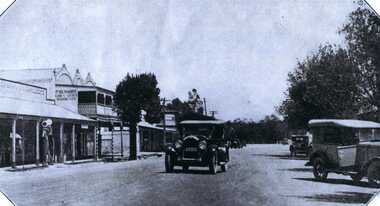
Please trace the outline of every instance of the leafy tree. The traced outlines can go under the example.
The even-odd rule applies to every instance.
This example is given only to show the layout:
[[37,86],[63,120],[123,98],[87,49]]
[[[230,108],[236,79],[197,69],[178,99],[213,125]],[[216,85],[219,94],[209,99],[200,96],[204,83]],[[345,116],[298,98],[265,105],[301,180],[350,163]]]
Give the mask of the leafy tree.
[[291,128],[306,128],[309,120],[315,118],[352,118],[358,113],[360,106],[360,92],[357,86],[358,80],[356,76],[357,70],[347,54],[346,50],[329,45],[321,46],[317,52],[311,56],[307,57],[304,61],[300,62],[294,71],[288,74],[289,89],[288,89],[287,98],[278,109],[278,110],[285,118]]
[[267,115],[264,119],[259,121],[260,122],[255,122],[251,120],[241,119],[236,119],[231,122],[227,122],[226,126],[227,126],[229,133],[225,134],[230,138],[237,138],[243,143],[275,143],[279,140],[287,136],[287,131],[286,124],[275,115]]
[[177,111],[179,115],[178,119],[179,121],[186,120],[215,120],[215,118],[203,115],[202,113],[194,112],[191,108],[189,104],[190,103],[185,101],[183,102],[178,98],[174,98],[167,106],[166,104],[166,109],[171,110]]
[[155,75],[150,73],[149,74],[143,73],[145,74],[133,75],[127,74],[127,76],[117,85],[114,100],[116,106],[116,110],[118,114],[122,121],[128,123],[130,130],[130,159],[135,160],[137,156],[136,141],[137,124],[141,119],[141,110],[145,110],[147,112],[146,119],[149,122],[158,122],[160,118],[160,100],[159,95],[160,91],[156,84],[158,84]]
[[345,37],[350,57],[358,69],[357,75],[359,79],[358,84],[363,97],[362,106],[364,112],[373,110],[377,111],[380,107],[380,18],[377,17],[375,13],[366,8],[360,7],[358,9],[352,12],[349,16],[348,24],[347,22],[340,31]]

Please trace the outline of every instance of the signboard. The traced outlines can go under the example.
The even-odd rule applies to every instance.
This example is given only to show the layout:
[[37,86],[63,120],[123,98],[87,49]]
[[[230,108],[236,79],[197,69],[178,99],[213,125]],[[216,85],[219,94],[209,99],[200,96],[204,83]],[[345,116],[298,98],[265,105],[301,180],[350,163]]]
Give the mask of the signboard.
[[176,126],[176,118],[174,114],[165,114],[165,125],[168,126]]
[[56,92],[56,100],[59,101],[77,101],[78,95],[78,93],[76,89],[57,89]]
[[61,106],[69,110],[77,113],[78,111],[78,91],[76,88],[70,87],[66,87],[56,86],[55,89],[55,98],[57,105]]
[[0,96],[5,97],[17,98],[22,99],[34,101],[46,101],[46,89],[29,85],[17,82],[10,81],[8,80],[0,79]]

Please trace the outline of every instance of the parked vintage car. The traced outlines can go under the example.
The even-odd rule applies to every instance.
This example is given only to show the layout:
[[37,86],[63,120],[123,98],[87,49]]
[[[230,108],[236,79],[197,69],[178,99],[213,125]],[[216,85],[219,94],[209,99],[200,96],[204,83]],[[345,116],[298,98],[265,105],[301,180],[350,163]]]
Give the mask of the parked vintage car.
[[229,141],[224,136],[224,122],[216,120],[188,120],[180,122],[179,126],[180,138],[174,143],[176,144],[167,147],[165,157],[165,168],[167,172],[172,172],[175,166],[182,166],[185,171],[191,166],[209,167],[210,173],[215,174],[217,173],[217,166],[221,166],[222,171],[226,171],[229,160]]
[[295,157],[298,154],[304,154],[307,156],[308,156],[312,149],[311,143],[311,139],[309,135],[292,135],[291,138],[291,143],[289,147],[290,155]]
[[310,157],[310,161],[305,165],[313,166],[313,174],[317,180],[325,180],[330,172],[351,176],[354,181],[360,181],[363,177],[367,177],[370,184],[374,186],[378,187],[380,183],[380,124],[375,122],[368,121],[354,120],[318,119],[320,120],[311,120],[309,123],[313,136],[313,151]]

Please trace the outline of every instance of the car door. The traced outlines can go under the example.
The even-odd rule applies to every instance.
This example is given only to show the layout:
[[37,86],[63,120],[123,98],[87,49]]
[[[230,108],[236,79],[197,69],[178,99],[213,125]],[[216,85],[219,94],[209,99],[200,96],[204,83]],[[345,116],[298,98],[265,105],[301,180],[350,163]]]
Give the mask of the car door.
[[349,145],[347,146],[338,146],[337,149],[338,158],[340,167],[345,167],[354,166],[355,164],[356,157],[357,147],[356,145]]

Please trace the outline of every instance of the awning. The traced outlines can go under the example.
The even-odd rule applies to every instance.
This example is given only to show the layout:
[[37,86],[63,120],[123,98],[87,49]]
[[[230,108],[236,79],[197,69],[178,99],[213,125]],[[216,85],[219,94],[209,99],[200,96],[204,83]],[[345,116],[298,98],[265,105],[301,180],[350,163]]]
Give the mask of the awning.
[[314,119],[316,120],[311,120],[310,119],[309,124],[311,127],[316,126],[336,126],[345,127],[362,129],[369,128],[369,129],[374,128],[380,128],[380,124],[375,122],[369,121],[358,120],[346,119]]
[[31,101],[12,98],[0,97],[0,113],[8,114],[13,115],[21,115],[32,116],[50,118],[65,119],[69,120],[86,121],[95,121],[91,119],[79,114],[66,109],[60,106],[56,105],[52,103],[46,102]]
[[181,124],[223,124],[226,122],[219,120],[185,120],[181,122],[179,123]]
[[[158,127],[147,122],[143,121],[142,121],[137,124],[139,125],[137,126],[151,129],[162,130],[164,129],[162,127]],[[175,132],[176,130],[171,128],[167,128],[164,130],[171,132]]]

